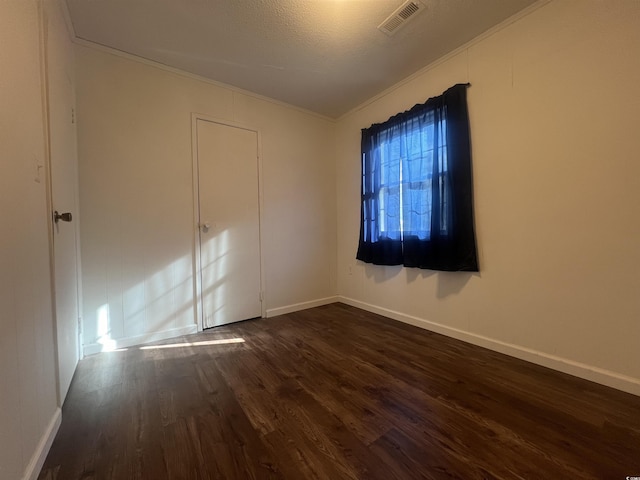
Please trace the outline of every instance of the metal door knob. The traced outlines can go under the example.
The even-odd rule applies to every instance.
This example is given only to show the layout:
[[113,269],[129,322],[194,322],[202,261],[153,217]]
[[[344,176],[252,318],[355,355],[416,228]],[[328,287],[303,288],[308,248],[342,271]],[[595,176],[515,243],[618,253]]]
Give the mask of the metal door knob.
[[70,212],[60,213],[58,211],[54,211],[54,222],[57,224],[59,220],[61,220],[65,222],[71,222],[72,220],[72,215]]

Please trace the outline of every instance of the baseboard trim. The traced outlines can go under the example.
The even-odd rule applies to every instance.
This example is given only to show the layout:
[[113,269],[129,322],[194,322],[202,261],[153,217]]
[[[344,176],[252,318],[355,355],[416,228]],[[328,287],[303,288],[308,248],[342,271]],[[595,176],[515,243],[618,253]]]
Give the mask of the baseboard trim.
[[340,297],[336,296],[332,296],[324,298],[290,305],[266,310],[266,317],[269,318],[294,312],[338,302]]
[[176,328],[135,336],[118,339],[114,340],[107,350],[103,344],[97,343],[84,345],[83,350],[84,356],[92,355],[106,351],[116,350],[130,347],[150,342],[154,342],[184,335],[194,334],[197,333],[197,324]]
[[56,408],[54,414],[41,438],[35,451],[32,456],[23,476],[23,480],[36,480],[39,475],[57,433],[61,424],[62,413],[60,408]]
[[640,396],[640,379],[631,377],[607,370],[546,353],[472,333],[378,306],[343,296],[338,296],[339,302],[409,324],[498,352],[565,373],[629,393]]

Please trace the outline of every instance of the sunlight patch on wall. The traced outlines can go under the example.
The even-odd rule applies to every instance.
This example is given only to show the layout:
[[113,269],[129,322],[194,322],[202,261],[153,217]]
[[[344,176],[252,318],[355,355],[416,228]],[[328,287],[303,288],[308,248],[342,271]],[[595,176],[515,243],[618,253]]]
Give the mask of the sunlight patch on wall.
[[219,232],[202,244],[201,257],[202,299],[204,328],[212,327],[220,323],[218,319],[224,319],[227,297],[225,280],[230,269],[229,260],[229,233],[226,229]]
[[98,332],[97,330],[98,343],[102,345],[102,351],[112,351],[117,348],[116,341],[111,338],[111,331],[109,315],[109,304],[105,304],[97,309],[97,314]]
[[85,316],[85,339],[91,338],[89,342],[85,341],[85,349],[88,345],[90,354],[115,351],[122,346],[122,339],[139,338],[139,343],[155,340],[145,336],[186,326],[194,323],[193,306],[193,287],[192,256],[188,254],[175,259],[147,276],[140,272],[139,266],[130,270],[144,277],[125,290],[108,290],[105,297],[98,299],[91,310],[94,314]]

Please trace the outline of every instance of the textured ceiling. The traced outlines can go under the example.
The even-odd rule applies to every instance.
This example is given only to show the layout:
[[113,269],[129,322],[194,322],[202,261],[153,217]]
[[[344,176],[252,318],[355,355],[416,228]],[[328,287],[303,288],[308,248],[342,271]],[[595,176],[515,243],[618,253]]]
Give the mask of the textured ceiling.
[[66,0],[77,37],[310,110],[334,119],[533,3],[536,0],[420,0],[427,6],[391,38],[378,30],[377,26],[402,4],[404,0]]

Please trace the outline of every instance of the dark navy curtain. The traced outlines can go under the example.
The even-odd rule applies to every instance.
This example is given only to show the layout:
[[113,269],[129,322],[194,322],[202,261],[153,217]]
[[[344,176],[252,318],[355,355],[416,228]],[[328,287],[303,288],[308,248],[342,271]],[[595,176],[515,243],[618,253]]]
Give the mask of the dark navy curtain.
[[362,188],[361,225],[357,259],[379,265],[401,265],[426,269],[448,271],[478,271],[473,212],[472,177],[468,113],[466,97],[467,84],[457,84],[442,94],[393,117],[387,121],[362,130]]

